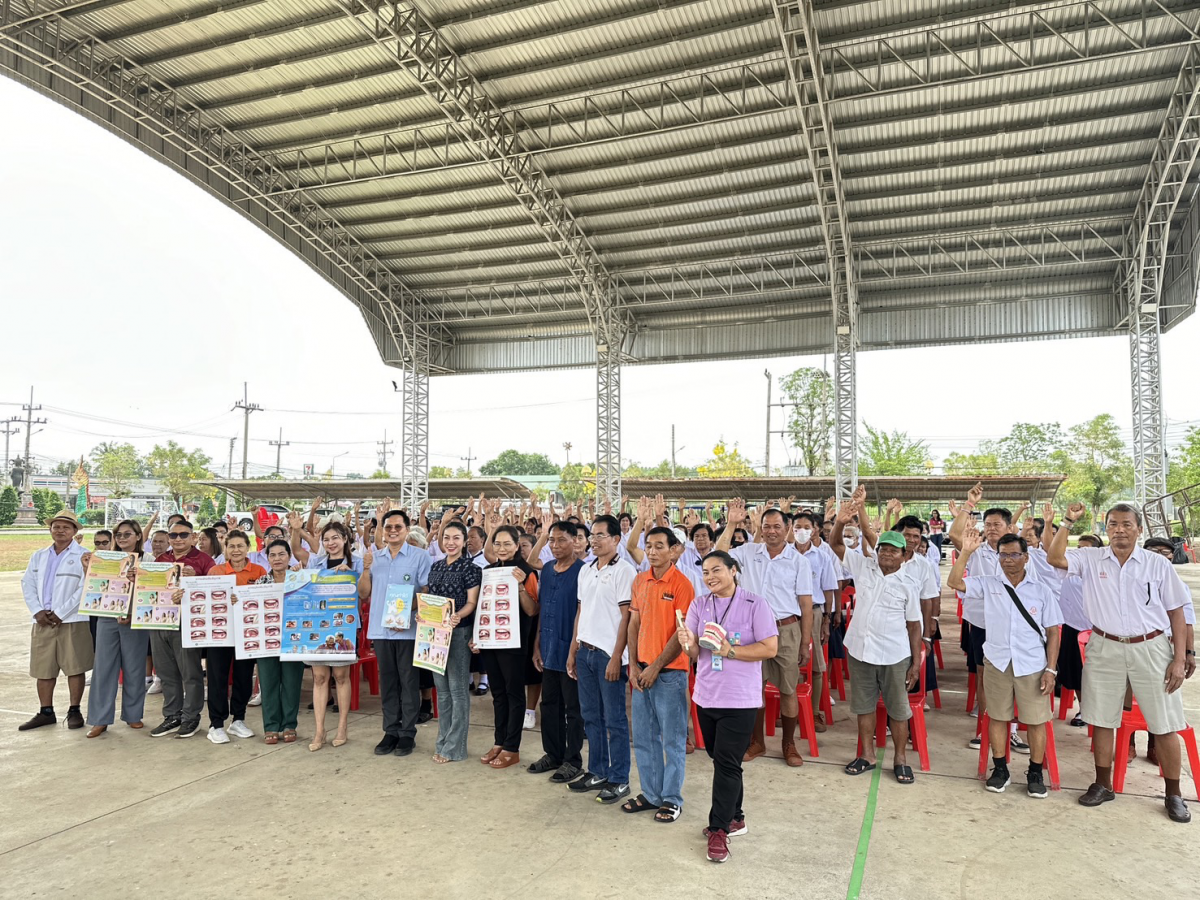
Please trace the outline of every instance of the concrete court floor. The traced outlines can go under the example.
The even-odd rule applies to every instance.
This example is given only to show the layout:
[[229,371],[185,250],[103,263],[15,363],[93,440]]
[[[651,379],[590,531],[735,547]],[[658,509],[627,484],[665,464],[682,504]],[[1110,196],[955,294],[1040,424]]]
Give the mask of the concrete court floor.
[[[0,575],[0,748],[4,803],[0,827],[0,898],[64,896],[85,891],[94,898],[158,895],[169,889],[227,891],[249,897],[373,897],[415,888],[435,898],[612,898],[650,889],[658,897],[726,896],[748,890],[763,898],[945,898],[975,896],[1126,897],[1152,884],[1167,892],[1196,885],[1200,822],[1185,827],[1166,820],[1156,771],[1144,761],[1144,734],[1123,797],[1095,811],[1074,802],[1092,776],[1086,731],[1056,723],[1063,790],[1038,803],[1023,794],[1023,758],[1013,763],[1014,783],[1004,795],[987,794],[974,776],[977,756],[964,747],[976,723],[963,712],[966,677],[952,604],[946,602],[942,709],[929,712],[932,769],[909,788],[893,781],[888,750],[865,854],[859,851],[871,780],[842,773],[856,742],[845,704],[835,707],[835,726],[820,739],[820,756],[795,771],[768,757],[745,767],[749,835],[732,840],[732,859],[720,868],[706,862],[700,829],[705,825],[712,771],[702,751],[688,758],[684,816],[669,827],[598,804],[515,768],[493,773],[473,760],[440,768],[430,762],[437,722],[421,727],[415,755],[375,758],[380,701],[363,691],[363,708],[351,716],[350,744],[310,754],[311,714],[301,709],[300,743],[268,747],[255,738],[215,748],[203,738],[155,740],[117,724],[100,740],[60,726],[20,734],[15,727],[34,711],[33,683],[27,678],[27,619],[15,575]],[[491,745],[491,697],[473,698],[469,750],[475,758]],[[1190,720],[1200,721],[1200,675],[1183,688]],[[541,755],[537,732],[526,734],[525,763]],[[150,727],[158,722],[159,697],[150,697],[144,719]],[[1200,566],[1188,566],[1184,577],[1200,586]],[[849,890],[858,852],[860,893]],[[65,684],[60,683],[56,708],[65,714]],[[259,713],[252,709],[248,724],[261,731]],[[1185,769],[1185,793],[1196,793]]]

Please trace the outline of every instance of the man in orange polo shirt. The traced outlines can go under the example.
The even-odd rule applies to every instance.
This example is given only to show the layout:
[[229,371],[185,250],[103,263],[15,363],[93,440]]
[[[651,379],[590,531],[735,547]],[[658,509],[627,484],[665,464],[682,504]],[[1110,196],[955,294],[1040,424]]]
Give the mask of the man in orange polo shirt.
[[688,709],[688,660],[677,640],[677,614],[685,616],[695,593],[689,580],[674,565],[682,546],[674,530],[656,526],[645,535],[645,553],[651,569],[638,575],[632,586],[631,614],[628,633],[629,679],[633,688],[632,709],[632,738],[642,792],[621,806],[626,813],[653,811],[658,822],[674,822],[681,813],[686,751]]

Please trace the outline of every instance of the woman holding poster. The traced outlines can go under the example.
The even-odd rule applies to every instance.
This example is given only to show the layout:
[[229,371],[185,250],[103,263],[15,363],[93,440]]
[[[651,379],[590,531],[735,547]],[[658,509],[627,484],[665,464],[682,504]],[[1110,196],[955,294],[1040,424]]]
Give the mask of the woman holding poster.
[[[87,734],[88,739],[102,735],[114,721],[116,696],[119,683],[122,690],[121,718],[133,729],[141,729],[146,690],[145,671],[146,658],[149,651],[149,636],[147,632],[131,630],[129,614],[119,618],[96,617],[95,658],[88,698],[87,722],[91,727]],[[142,554],[142,529],[135,521],[127,519],[119,523],[113,531],[116,550],[135,555],[135,564]]]
[[434,679],[439,701],[439,731],[433,760],[439,764],[464,760],[467,755],[467,732],[470,708],[469,682],[470,640],[473,617],[482,579],[481,569],[470,558],[463,555],[467,536],[466,528],[459,520],[446,524],[442,531],[441,548],[447,556],[432,565],[428,579],[427,593],[451,599],[455,608],[450,620],[454,627],[445,663],[445,675],[434,672]]
[[[482,656],[492,690],[494,709],[494,745],[480,761],[498,770],[519,763],[519,751],[525,712],[525,673],[527,649],[533,642],[532,628],[538,611],[537,589],[538,583],[537,575],[520,551],[520,534],[513,525],[501,525],[492,533],[491,542],[497,561],[487,569],[508,569],[516,583],[516,616],[512,616],[512,605],[503,611],[496,608],[497,598],[487,597],[477,613],[478,631],[481,639],[486,632],[497,638],[516,625],[520,635],[520,646],[500,649],[481,649]],[[497,591],[508,586],[506,581],[494,586]]]
[[[252,694],[255,661],[251,659],[237,659],[234,646],[207,647],[207,701],[210,723],[208,738],[214,744],[229,744],[229,735],[241,738],[253,737],[253,732],[244,721],[247,707]],[[225,562],[210,568],[208,576],[233,575],[238,586],[251,584],[267,574],[263,567],[249,561],[250,537],[240,530],[230,530],[225,537]],[[224,724],[229,715],[232,719],[227,733]],[[242,614],[235,602],[232,615]]]
[[[276,745],[281,738],[286,743],[296,742],[304,664],[298,661],[283,661],[276,655],[257,659],[265,744]],[[279,539],[270,542],[265,555],[271,570],[255,584],[285,584],[292,555],[291,547],[287,541]],[[267,647],[279,647],[279,639],[272,637],[272,629],[279,635],[282,625],[282,610],[263,609]]]

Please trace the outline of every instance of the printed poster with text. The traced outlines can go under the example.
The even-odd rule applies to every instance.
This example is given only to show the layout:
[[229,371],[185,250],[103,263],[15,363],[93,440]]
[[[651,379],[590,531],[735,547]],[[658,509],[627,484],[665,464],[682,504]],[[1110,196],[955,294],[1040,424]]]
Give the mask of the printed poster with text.
[[483,569],[479,601],[474,622],[473,640],[478,649],[511,649],[520,647],[518,582],[512,574],[513,569],[505,567]]
[[413,665],[444,675],[445,671],[453,628],[450,624],[450,618],[455,608],[454,600],[448,598],[425,594],[416,594],[416,618],[417,626]]
[[286,593],[283,599],[283,628],[280,658],[285,661],[302,661],[311,664],[326,664],[330,662],[353,662],[357,659],[356,636],[359,623],[357,573],[327,569],[320,571],[312,581]]
[[232,575],[216,576],[197,576],[183,577],[180,582],[184,592],[183,602],[186,626],[182,628],[181,639],[182,646],[186,648],[198,648],[235,646],[232,623],[235,613],[235,607],[232,602],[232,595],[236,585],[236,577]]
[[236,659],[250,659],[279,656],[282,648],[282,618],[285,584],[264,584],[234,587],[234,595],[236,599],[233,621],[233,633]]
[[118,551],[101,551],[92,552],[86,576],[83,596],[79,609],[80,614],[101,617],[128,617],[132,599],[137,558],[135,554]]
[[411,625],[413,600],[415,595],[415,587],[410,583],[388,584],[381,611],[377,622],[371,621],[368,635],[373,639],[387,639],[395,636],[392,632],[408,629]]
[[141,562],[136,569],[131,629],[175,630],[179,628],[181,607],[173,598],[181,580],[182,565],[178,563]]

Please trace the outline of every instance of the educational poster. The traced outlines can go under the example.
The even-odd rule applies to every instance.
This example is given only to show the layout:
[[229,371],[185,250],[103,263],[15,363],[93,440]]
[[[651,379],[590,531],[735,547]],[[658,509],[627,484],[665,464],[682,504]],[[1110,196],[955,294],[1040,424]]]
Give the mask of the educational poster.
[[356,637],[359,626],[357,573],[322,570],[307,584],[298,579],[299,587],[284,594],[282,644],[279,655],[284,661],[301,661],[313,664],[332,662],[354,662],[357,658]]
[[411,584],[389,584],[386,592],[381,620],[382,627],[387,629],[402,630],[409,628],[411,624],[412,606],[416,588]]
[[231,598],[236,585],[236,577],[231,575],[217,576],[199,576],[183,577],[180,582],[184,592],[183,602],[185,626],[181,630],[181,643],[184,648],[198,648],[234,646],[233,622],[236,612]]
[[512,569],[505,567],[483,569],[479,600],[473,627],[473,641],[479,650],[520,648],[518,582],[512,575]]
[[450,624],[450,619],[455,607],[454,601],[448,598],[425,594],[416,594],[416,616],[417,626],[414,653],[414,666],[426,669],[439,674],[445,674],[449,649],[453,628]]
[[234,587],[233,642],[236,659],[253,659],[280,655],[282,646],[284,584],[265,584]]
[[133,594],[135,568],[137,561],[135,554],[118,551],[93,551],[85,578],[85,589],[79,609],[80,614],[101,617],[128,617]]
[[178,563],[141,562],[136,569],[131,626],[134,629],[176,630],[180,626],[181,604],[173,599],[180,582],[182,565]]

